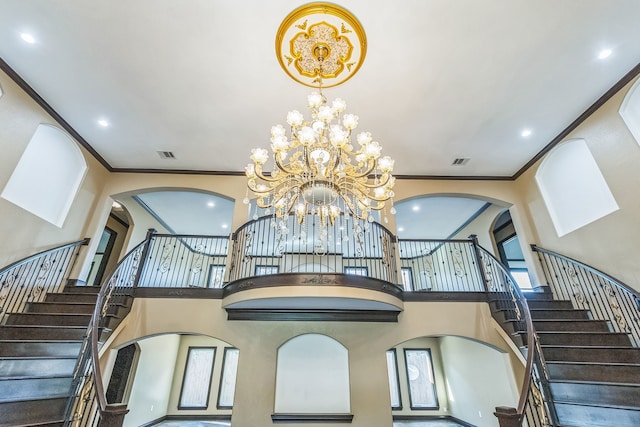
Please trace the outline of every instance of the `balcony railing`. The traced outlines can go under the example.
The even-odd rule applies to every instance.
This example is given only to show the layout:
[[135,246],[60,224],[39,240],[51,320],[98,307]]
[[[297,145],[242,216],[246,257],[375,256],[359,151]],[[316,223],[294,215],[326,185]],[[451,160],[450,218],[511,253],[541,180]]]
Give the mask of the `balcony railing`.
[[229,279],[231,281],[258,275],[289,273],[344,273],[370,277],[398,284],[397,277],[395,251],[396,240],[394,235],[382,225],[344,217],[336,218],[335,224],[322,224],[315,216],[310,216],[300,225],[293,215],[287,219],[278,219],[266,216],[244,224],[232,237],[233,243]]

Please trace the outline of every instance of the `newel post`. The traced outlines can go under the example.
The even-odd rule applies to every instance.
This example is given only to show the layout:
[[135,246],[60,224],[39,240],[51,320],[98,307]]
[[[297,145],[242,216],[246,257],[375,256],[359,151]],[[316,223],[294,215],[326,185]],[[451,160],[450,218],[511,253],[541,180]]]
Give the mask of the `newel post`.
[[145,240],[144,246],[140,257],[139,266],[137,270],[133,286],[135,288],[137,288],[144,269],[147,257],[150,249],[152,237],[157,231],[153,228],[149,228],[146,235]]
[[471,240],[475,256],[478,269],[483,285],[485,292],[488,293],[489,291],[487,278],[482,261],[482,257],[479,248],[479,244],[477,236],[478,235],[472,234],[468,238]]
[[494,414],[498,419],[500,427],[520,427],[522,419],[515,408],[509,407],[500,406],[495,408]]
[[100,412],[100,420],[97,427],[122,427],[123,425],[125,415],[129,412],[126,405],[108,405],[105,410]]

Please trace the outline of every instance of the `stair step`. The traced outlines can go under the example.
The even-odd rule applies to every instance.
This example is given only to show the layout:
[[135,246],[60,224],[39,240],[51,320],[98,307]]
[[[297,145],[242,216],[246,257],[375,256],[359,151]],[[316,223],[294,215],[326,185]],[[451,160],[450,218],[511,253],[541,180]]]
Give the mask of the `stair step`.
[[550,386],[554,400],[570,403],[602,405],[627,408],[637,406],[640,401],[640,384],[608,383],[610,384],[598,384],[583,382],[563,382],[551,381]]
[[77,357],[80,351],[82,345],[82,341],[34,341],[12,340],[4,340],[0,342],[0,357]]
[[590,405],[583,405],[561,402],[555,402],[555,407],[560,423],[565,426],[584,427],[636,427],[640,426],[640,410],[633,408],[616,408],[604,406]]
[[0,413],[2,416],[0,419],[0,427],[19,427],[49,425],[63,420],[67,397],[57,397],[59,398],[41,399],[31,399],[19,400],[8,402],[0,402]]
[[15,358],[5,357],[0,359],[0,379],[15,379],[31,377],[36,377],[40,378],[53,377],[72,375],[76,363],[77,357],[63,358],[36,357],[22,358]]
[[601,320],[534,320],[533,323],[536,331],[581,332],[609,332],[610,330],[608,322]]
[[29,313],[47,313],[51,314],[55,313],[93,314],[95,307],[95,303],[85,303],[69,302],[65,303],[55,302],[36,302],[28,304],[25,311]]
[[7,317],[5,325],[40,325],[63,326],[88,326],[91,319],[91,314],[62,314],[40,313],[12,313]]
[[589,362],[548,362],[546,365],[551,380],[567,380],[593,382],[634,384],[640,383],[640,365],[623,363],[615,364],[610,363],[608,364]]
[[597,346],[553,346],[543,345],[542,350],[546,361],[567,361],[590,362],[613,363],[640,363],[640,349],[631,347]]
[[14,400],[18,400],[38,398],[65,397],[69,396],[73,378],[70,376],[62,377],[38,378],[10,379],[0,379],[0,402],[5,402]]
[[0,340],[12,339],[23,340],[82,340],[85,335],[87,328],[86,326],[43,326],[21,325],[5,325],[0,328]]
[[63,293],[72,294],[82,293],[85,294],[91,294],[96,295],[98,294],[100,290],[100,286],[67,286],[63,289]]
[[[554,345],[577,346],[632,346],[627,334],[611,332],[569,332],[547,331],[539,331],[538,336],[542,345]],[[523,334],[523,339],[526,343],[526,334]]]
[[572,302],[567,300],[527,300],[527,304],[530,309],[573,309]]
[[65,303],[69,302],[86,303],[90,303],[95,305],[97,299],[97,295],[92,294],[80,293],[70,293],[52,293],[48,294],[45,298],[45,302],[60,302]]
[[537,309],[530,309],[531,316],[533,320],[541,320],[550,319],[557,320],[566,319],[589,320],[589,310],[567,309]]
[[538,301],[542,300],[544,301],[553,300],[553,294],[550,292],[523,292],[524,297],[528,301]]

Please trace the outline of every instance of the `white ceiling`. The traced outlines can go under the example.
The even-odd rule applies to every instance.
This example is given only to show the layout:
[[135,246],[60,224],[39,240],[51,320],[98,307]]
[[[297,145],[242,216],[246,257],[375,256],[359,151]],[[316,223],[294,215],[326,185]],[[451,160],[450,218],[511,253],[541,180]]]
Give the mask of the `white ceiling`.
[[399,202],[395,206],[397,212],[395,216],[398,238],[403,239],[449,239],[464,226],[473,221],[478,213],[486,207],[487,202],[477,199],[458,197],[451,197],[439,196],[437,197],[421,197]]
[[[360,115],[360,130],[369,130],[383,147],[383,153],[396,159],[396,174],[430,175],[511,176],[640,61],[640,0],[407,0],[400,2],[377,0],[346,0],[340,3],[358,17],[367,34],[368,50],[362,68],[349,82],[326,91],[328,98],[342,97],[348,101],[348,111]],[[182,169],[216,171],[243,171],[253,146],[268,146],[270,126],[283,122],[290,109],[303,110],[308,89],[289,78],[277,63],[274,44],[277,28],[288,13],[305,2],[291,0],[191,1],[159,0],[114,1],[110,0],[3,1],[0,16],[0,56],[45,100],[114,168]],[[162,160],[155,152],[159,150],[175,152],[177,160]],[[28,45],[20,37],[21,32],[31,32],[37,42]],[[466,166],[450,166],[456,157],[472,158]],[[610,57],[601,61],[596,56],[603,47],[613,50]],[[112,125],[101,129],[96,120],[107,118]],[[534,132],[527,139],[519,136],[524,127]]]
[[212,194],[187,191],[155,191],[135,195],[134,199],[139,203],[166,228],[171,232],[175,234],[226,236],[232,232],[231,228],[233,217],[234,201]]

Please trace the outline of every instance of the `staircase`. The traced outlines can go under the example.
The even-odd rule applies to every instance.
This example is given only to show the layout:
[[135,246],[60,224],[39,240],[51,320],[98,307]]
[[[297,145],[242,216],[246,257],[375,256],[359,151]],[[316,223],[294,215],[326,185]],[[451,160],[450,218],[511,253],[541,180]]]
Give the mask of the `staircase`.
[[[0,326],[0,427],[11,426],[62,426],[65,408],[70,394],[73,373],[87,328],[93,313],[99,288],[95,287],[68,287],[61,293],[48,293],[44,302],[28,303],[23,313],[10,313],[6,318],[5,324]],[[126,306],[121,304],[117,310],[109,314],[108,324],[104,325],[103,333],[110,331],[125,314]]]
[[553,402],[560,426],[565,427],[613,427],[640,426],[640,349],[632,347],[628,334],[611,332],[608,321],[591,320],[590,311],[573,309],[571,301],[553,300],[551,294],[535,293],[526,296],[534,326],[538,334],[547,369]]

